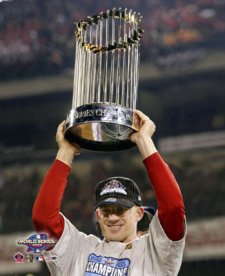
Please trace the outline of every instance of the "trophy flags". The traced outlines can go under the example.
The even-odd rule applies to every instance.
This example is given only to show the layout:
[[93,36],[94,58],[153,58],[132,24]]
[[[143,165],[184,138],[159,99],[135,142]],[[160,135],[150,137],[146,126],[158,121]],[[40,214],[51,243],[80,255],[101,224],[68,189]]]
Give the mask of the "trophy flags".
[[66,120],[66,128],[65,137],[72,143],[78,143],[83,149],[98,151],[114,151],[128,149],[135,145],[128,139],[129,135],[136,131],[133,121],[133,111],[136,107],[138,85],[139,73],[139,49],[140,41],[143,31],[139,26],[141,19],[141,15],[131,10],[129,11],[115,8],[87,18],[76,23],[76,46],[74,78],[72,108]]

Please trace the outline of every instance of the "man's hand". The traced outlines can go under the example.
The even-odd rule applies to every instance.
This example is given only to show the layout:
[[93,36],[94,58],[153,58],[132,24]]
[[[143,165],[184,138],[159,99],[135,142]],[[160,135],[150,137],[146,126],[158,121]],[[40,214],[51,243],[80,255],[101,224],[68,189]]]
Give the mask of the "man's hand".
[[151,139],[154,133],[156,128],[154,123],[150,119],[150,118],[140,111],[139,110],[135,110],[134,117],[134,124],[135,126],[138,130],[130,136],[130,140],[137,145],[138,148],[143,158],[144,159],[157,151],[153,142],[152,139]]
[[140,111],[139,110],[135,110],[134,117],[134,126],[139,130],[130,136],[130,140],[134,143],[137,143],[138,140],[144,137],[152,137],[152,136],[154,133],[156,128],[154,123],[150,119],[150,118]]
[[74,155],[79,155],[80,153],[80,146],[76,144],[72,144],[66,140],[64,136],[65,132],[65,121],[64,121],[60,123],[57,129],[56,136],[56,140],[58,144],[59,148],[56,158],[57,159],[69,165],[71,165]]

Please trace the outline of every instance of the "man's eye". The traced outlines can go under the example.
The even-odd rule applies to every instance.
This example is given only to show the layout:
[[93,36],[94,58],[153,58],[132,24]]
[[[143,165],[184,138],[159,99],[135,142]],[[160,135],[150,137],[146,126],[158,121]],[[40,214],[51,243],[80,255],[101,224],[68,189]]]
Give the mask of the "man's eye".
[[118,208],[117,211],[118,214],[121,214],[125,213],[127,209],[123,208]]
[[115,212],[115,213],[120,214],[121,214],[125,211],[122,209],[117,209]]
[[107,217],[108,216],[111,214],[121,215],[124,214],[127,209],[123,208],[117,208],[115,209],[105,210],[101,210],[103,216]]
[[109,211],[102,210],[103,217],[104,216],[108,216],[109,215]]

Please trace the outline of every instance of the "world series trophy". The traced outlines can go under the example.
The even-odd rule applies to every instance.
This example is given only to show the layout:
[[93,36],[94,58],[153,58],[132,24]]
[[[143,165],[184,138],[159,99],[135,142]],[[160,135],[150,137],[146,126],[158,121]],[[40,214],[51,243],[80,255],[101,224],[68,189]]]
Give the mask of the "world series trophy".
[[77,143],[84,149],[96,151],[113,151],[129,149],[135,145],[129,140],[129,136],[137,130],[134,124],[133,111],[136,107],[138,85],[139,73],[139,50],[140,40],[143,32],[139,26],[141,19],[141,15],[131,10],[129,11],[115,8],[87,18],[76,23],[76,46],[74,78],[72,108],[66,120],[66,126],[65,137],[72,143]]

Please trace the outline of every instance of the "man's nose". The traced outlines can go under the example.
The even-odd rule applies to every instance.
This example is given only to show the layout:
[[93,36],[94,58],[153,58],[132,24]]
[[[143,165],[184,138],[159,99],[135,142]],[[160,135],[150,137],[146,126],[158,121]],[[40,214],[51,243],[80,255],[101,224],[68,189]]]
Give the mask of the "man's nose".
[[118,215],[114,214],[116,213],[113,213],[109,214],[108,218],[109,220],[113,220],[114,221],[119,219]]

